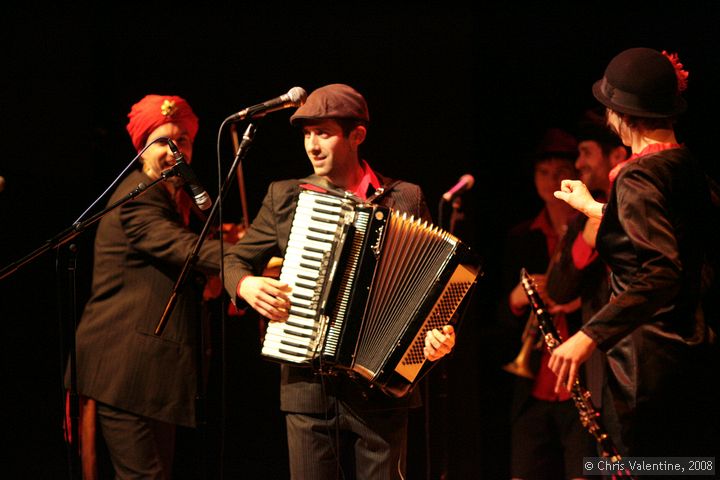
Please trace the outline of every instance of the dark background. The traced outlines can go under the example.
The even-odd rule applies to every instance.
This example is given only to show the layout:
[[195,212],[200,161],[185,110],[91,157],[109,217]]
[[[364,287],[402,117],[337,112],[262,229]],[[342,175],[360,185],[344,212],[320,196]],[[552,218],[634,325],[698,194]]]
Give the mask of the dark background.
[[[482,255],[486,267],[453,354],[427,383],[430,416],[423,410],[413,413],[410,442],[410,478],[438,477],[444,463],[452,478],[506,478],[508,474],[507,404],[512,380],[498,367],[509,359],[493,315],[498,301],[497,270],[507,227],[536,213],[539,207],[527,162],[522,160],[547,126],[571,127],[586,108],[597,106],[589,90],[613,55],[636,45],[677,52],[690,74],[686,95],[690,108],[679,124],[679,137],[700,156],[717,179],[718,165],[715,156],[720,68],[717,2],[674,3],[667,12],[639,2],[557,5],[457,7],[452,3],[419,2],[404,7],[305,2],[300,8],[266,2],[260,6],[235,3],[190,8],[149,2],[135,6],[7,6],[0,22],[0,133],[2,137],[0,172],[7,184],[0,194],[0,268],[23,257],[72,224],[113,181],[135,155],[125,130],[128,108],[147,93],[178,94],[188,100],[201,120],[192,166],[214,198],[217,191],[216,149],[219,143],[224,176],[233,156],[228,131],[218,132],[222,120],[235,111],[276,96],[297,85],[309,91],[329,83],[348,83],[364,94],[370,106],[371,126],[364,153],[377,171],[421,184],[437,222],[439,197],[465,173],[473,174],[477,183],[464,197],[465,220],[458,225],[458,235]],[[12,478],[63,478],[67,469],[62,438],[62,372],[66,356],[69,289],[64,271],[56,275],[55,254],[51,250],[0,282],[3,390],[2,469],[14,472]],[[277,367],[257,357],[257,321],[230,318],[224,331],[225,370],[217,359],[212,371],[207,430],[180,433],[177,478],[220,478],[287,477],[284,425],[277,406]],[[310,171],[299,133],[288,125],[289,111],[280,111],[258,122],[256,138],[244,165],[250,215],[254,216],[270,180],[302,176]],[[80,311],[90,291],[93,229],[77,237],[76,299]],[[225,221],[241,221],[237,187],[229,193],[224,207]],[[223,353],[221,337],[215,334],[216,353]]]

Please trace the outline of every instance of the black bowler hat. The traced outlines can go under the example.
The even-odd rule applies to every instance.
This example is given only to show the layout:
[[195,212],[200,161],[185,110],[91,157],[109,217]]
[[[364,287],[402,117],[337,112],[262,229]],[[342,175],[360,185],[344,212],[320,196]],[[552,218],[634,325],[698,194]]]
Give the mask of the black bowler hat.
[[686,101],[679,95],[678,78],[674,64],[667,56],[656,50],[648,48],[632,48],[622,52],[612,59],[605,71],[604,77],[593,85],[592,90],[596,99],[610,109],[623,113],[640,117],[667,118],[683,112],[686,108]]

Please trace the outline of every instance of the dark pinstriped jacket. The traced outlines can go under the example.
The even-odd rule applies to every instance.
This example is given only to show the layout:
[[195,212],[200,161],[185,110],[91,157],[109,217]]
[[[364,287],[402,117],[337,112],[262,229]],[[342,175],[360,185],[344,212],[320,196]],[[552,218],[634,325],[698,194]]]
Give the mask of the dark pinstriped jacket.
[[[195,425],[196,363],[196,332],[199,320],[199,302],[202,289],[191,274],[184,290],[178,295],[177,303],[162,335],[158,337],[153,333],[188,254],[193,248],[198,237],[185,227],[168,192],[160,186],[156,186],[135,199],[112,211],[101,220],[96,234],[92,294],[86,306],[76,334],[78,393],[124,410],[166,422],[187,426]],[[220,242],[207,239],[201,248],[196,268],[206,273],[218,273]],[[114,203],[142,182],[148,185],[151,181],[143,172],[137,171],[129,175],[117,188],[108,204]]]
[[[293,217],[301,184],[310,183],[330,190],[337,189],[320,177],[313,175],[303,179],[286,180],[271,183],[260,210],[244,238],[225,252],[225,287],[237,304],[243,304],[243,299],[237,297],[236,288],[239,281],[246,275],[258,275],[272,256],[283,257],[286,249]],[[336,397],[349,404],[357,410],[380,410],[394,408],[402,408],[420,403],[417,393],[402,399],[393,399],[377,391],[343,377],[335,378],[326,378],[324,387],[328,395],[324,395],[320,378],[312,373],[310,368],[283,365],[281,375],[281,409],[288,412],[305,413],[322,413],[334,407],[333,401]],[[393,185],[376,202],[409,214],[431,220],[431,216],[420,188],[416,185],[401,181],[397,183],[375,172],[382,186]]]

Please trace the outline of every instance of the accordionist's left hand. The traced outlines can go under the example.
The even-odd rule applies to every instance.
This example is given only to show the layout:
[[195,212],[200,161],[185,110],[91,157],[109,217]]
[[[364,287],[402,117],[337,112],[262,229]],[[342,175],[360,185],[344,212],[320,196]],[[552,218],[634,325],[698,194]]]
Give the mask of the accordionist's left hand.
[[435,361],[441,358],[447,354],[453,349],[455,342],[455,335],[454,328],[450,325],[445,325],[442,330],[434,329],[427,332],[425,340],[424,354],[427,359],[431,361]]

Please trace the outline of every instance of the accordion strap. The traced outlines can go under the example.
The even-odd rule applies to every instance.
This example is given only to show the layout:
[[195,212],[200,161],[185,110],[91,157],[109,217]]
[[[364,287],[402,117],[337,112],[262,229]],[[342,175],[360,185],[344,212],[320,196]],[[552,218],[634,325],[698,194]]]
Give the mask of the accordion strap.
[[[314,175],[303,178],[300,181],[300,187],[306,189],[318,191],[325,191],[325,193],[331,193],[340,196],[344,196],[345,192],[331,184],[321,177]],[[401,180],[392,180],[384,179],[386,182],[376,189],[374,193],[368,197],[365,203],[372,203],[377,201],[391,191],[397,184],[401,183]]]
[[371,196],[367,198],[366,202],[371,203],[375,202],[379,199],[385,195],[395,187],[401,180],[394,180],[389,183],[382,185],[377,189],[375,191]]

